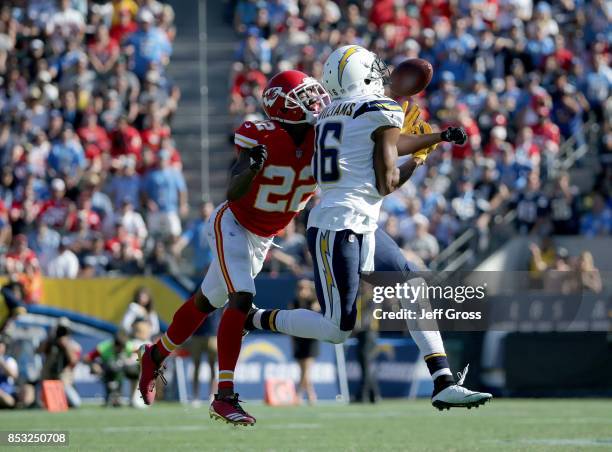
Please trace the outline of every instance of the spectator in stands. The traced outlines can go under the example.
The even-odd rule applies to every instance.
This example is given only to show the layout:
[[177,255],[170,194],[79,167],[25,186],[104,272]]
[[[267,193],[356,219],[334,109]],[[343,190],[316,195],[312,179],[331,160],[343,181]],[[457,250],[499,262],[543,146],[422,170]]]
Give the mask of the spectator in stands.
[[69,247],[70,241],[67,237],[61,238],[61,240],[57,255],[49,262],[48,271],[48,276],[54,278],[60,278],[73,279],[77,277],[79,273],[79,260],[73,251]]
[[575,267],[579,280],[578,289],[580,293],[587,292],[597,294],[601,293],[603,288],[600,272],[594,263],[593,255],[588,251],[583,251],[577,259]]
[[141,178],[136,172],[136,159],[132,156],[117,158],[113,163],[115,170],[114,174],[110,178],[106,190],[112,201],[113,205],[120,205],[121,201],[129,199],[131,205],[138,206],[140,203],[139,193],[140,195]]
[[104,128],[98,125],[96,112],[92,110],[86,114],[83,126],[77,130],[77,134],[84,148],[85,157],[90,168],[100,171],[102,168],[103,159],[107,156],[111,148],[111,143],[108,134]]
[[555,186],[549,197],[550,211],[550,217],[553,228],[553,233],[557,235],[573,235],[577,234],[579,225],[578,222],[578,213],[579,209],[577,196],[578,192],[578,188],[570,184],[570,177],[568,173],[561,173],[555,181]]
[[552,294],[565,294],[576,293],[578,288],[577,281],[570,265],[570,258],[568,250],[562,247],[557,247],[551,264],[547,264],[543,259],[543,256],[538,247],[532,244],[530,248],[532,255],[532,261],[537,271],[542,273],[543,288],[545,292]]
[[586,81],[585,94],[588,101],[593,107],[599,121],[603,118],[603,105],[609,97],[612,86],[612,70],[608,63],[609,55],[603,54],[595,54],[592,59],[593,61],[593,71],[586,75]]
[[139,108],[138,101],[138,97],[140,93],[141,87],[138,77],[132,72],[128,70],[127,59],[122,55],[117,61],[109,78],[108,82],[108,86],[120,101],[119,105],[128,105],[127,110],[128,119],[133,120]]
[[56,178],[51,181],[51,199],[47,200],[40,208],[39,218],[49,226],[59,230],[65,230],[69,216],[69,213],[75,209],[74,203],[65,196],[66,192],[66,184],[61,178]]
[[111,255],[111,259],[109,263],[109,270],[117,274],[132,275],[142,274],[144,270],[144,258],[143,254],[140,250],[136,249],[128,242],[119,242],[115,250]]
[[82,277],[98,277],[106,275],[108,271],[110,262],[109,252],[106,252],[104,238],[100,235],[98,235],[93,238],[91,248],[83,250],[82,254],[79,259],[80,260],[81,274]]
[[60,139],[53,144],[50,151],[48,159],[49,167],[48,172],[51,177],[64,177],[69,176],[78,178],[80,174],[86,165],[85,155],[82,147],[70,124],[65,124]]
[[182,174],[170,165],[170,154],[166,151],[161,151],[159,155],[159,163],[157,168],[146,174],[142,182],[142,191],[148,212],[147,221],[150,233],[154,236],[178,238],[181,232],[181,222],[180,217],[187,214],[187,188]]
[[[162,73],[171,51],[170,41],[174,35],[172,9],[154,1],[139,3],[129,0],[116,1],[107,5],[62,0],[28,4],[24,9],[6,7],[0,15],[0,161],[3,167],[0,177],[0,247],[19,233],[29,237],[47,274],[49,261],[57,256],[58,233],[71,240],[70,249],[88,262],[81,274],[103,274],[109,266],[108,257],[100,245],[102,239],[93,237],[98,232],[113,234],[112,218],[126,196],[131,199],[135,218],[141,206],[139,195],[141,175],[136,173],[137,164],[142,157],[141,133],[155,150],[163,148],[171,152],[173,165],[180,171],[180,155],[172,143],[163,140],[170,137],[169,123],[181,93]],[[25,270],[12,275],[24,282],[28,299],[38,299],[40,295],[40,270],[31,265]],[[121,265],[133,271],[142,264],[144,256],[131,246],[123,246],[124,256]],[[110,231],[99,230],[100,222],[111,223]],[[145,92],[141,98],[139,77],[144,79]],[[146,233],[138,226],[139,241],[144,241]],[[112,199],[100,190],[103,181]],[[118,164],[116,156],[132,155]],[[139,26],[133,21],[140,8]],[[138,75],[130,70],[132,64],[137,68]],[[116,168],[121,169],[109,178]]]
[[472,180],[468,177],[463,177],[459,182],[458,192],[456,197],[452,199],[451,204],[453,211],[459,220],[465,225],[466,225],[476,218],[478,212],[478,208],[476,200],[476,195]]
[[67,220],[66,227],[69,232],[76,232],[81,229],[88,234],[93,231],[97,231],[101,229],[102,222],[99,214],[93,209],[91,193],[88,191],[82,190],[78,196],[76,209],[70,212]]
[[112,132],[111,137],[112,144],[111,151],[112,158],[127,157],[131,157],[137,160],[141,159],[142,143],[142,139],[137,129],[130,125],[126,116],[121,116],[118,121],[116,129]]
[[533,242],[529,244],[529,248],[531,256],[529,264],[529,268],[530,278],[536,283],[541,282],[542,275],[543,271],[553,265],[556,255],[556,249],[551,237],[549,236],[543,236],[540,246]]
[[138,9],[138,5],[132,1],[130,2],[118,2],[120,5],[114,5],[114,19],[109,34],[111,39],[117,43],[121,43],[125,36],[129,35],[137,31],[138,26],[134,20],[133,20]]
[[193,249],[193,262],[195,279],[199,279],[206,271],[212,261],[213,253],[206,235],[206,226],[214,209],[214,205],[209,201],[200,203],[200,217],[189,225],[176,243],[173,248],[173,253],[178,256],[188,245]]
[[146,321],[150,327],[150,338],[158,335],[160,331],[159,319],[154,307],[154,303],[150,292],[146,287],[141,287],[134,292],[134,297],[131,303],[129,304],[121,322],[121,327],[131,336],[133,333],[133,325],[138,320]]
[[85,30],[85,20],[81,12],[71,7],[71,0],[59,0],[59,8],[55,13],[51,15],[49,22],[47,23],[46,30],[47,34],[51,36],[56,35],[60,37],[67,38],[71,36],[77,36]]
[[583,119],[584,113],[590,109],[588,102],[582,93],[578,91],[574,85],[569,82],[566,74],[560,74],[555,81],[555,89],[552,94],[553,104],[553,116],[557,125],[559,126],[561,134],[566,138],[573,136],[576,138],[578,144],[584,144],[583,123]]
[[28,241],[32,250],[38,258],[42,270],[45,275],[48,275],[50,269],[49,265],[57,255],[60,246],[61,236],[57,231],[51,228],[43,221],[39,220],[37,223],[37,228],[28,236]]
[[407,248],[413,252],[426,264],[427,264],[439,254],[439,246],[435,237],[428,232],[430,222],[424,217],[417,217],[415,220],[415,235],[413,239],[406,244]]
[[127,50],[133,57],[133,71],[139,78],[143,78],[148,70],[152,67],[162,70],[164,66],[168,64],[172,49],[171,45],[166,34],[154,25],[154,17],[150,10],[144,9],[137,15],[138,26],[138,30],[126,37],[124,42]]
[[28,238],[23,234],[19,234],[14,237],[12,245],[9,251],[6,255],[6,269],[9,274],[18,273],[25,273],[29,267],[39,267],[38,259],[34,251],[28,247]]
[[134,210],[134,206],[129,198],[125,198],[121,203],[121,209],[113,216],[112,223],[115,224],[119,223],[124,227],[127,234],[137,239],[141,245],[143,245],[148,233],[145,223],[140,213]]
[[408,198],[406,201],[407,211],[407,215],[405,215],[400,219],[399,228],[402,239],[407,242],[413,239],[416,233],[416,224],[418,221],[427,220],[421,212],[421,202],[419,198]]
[[[97,214],[102,223],[111,216],[118,204],[113,204],[107,194],[103,192],[101,188],[102,184],[102,179],[100,175],[92,171],[85,175],[82,180],[82,188],[81,195],[84,197],[85,203],[91,202],[91,210]],[[99,229],[97,226],[93,229]]]
[[229,109],[231,113],[239,113],[245,109],[245,103],[247,98],[252,98],[258,101],[261,97],[264,88],[267,82],[266,76],[258,69],[258,66],[255,62],[248,65],[241,63],[235,63],[233,68],[234,76],[230,93],[231,97],[231,101]]
[[162,146],[162,140],[170,137],[170,129],[163,121],[163,119],[159,111],[155,111],[150,117],[147,125],[143,131],[141,132],[142,144],[155,152],[158,152]]
[[254,64],[261,68],[263,73],[270,73],[271,69],[270,65],[272,56],[270,47],[268,41],[261,36],[262,33],[260,29],[256,27],[250,27],[247,31],[247,39],[243,42],[238,50],[238,55],[240,59],[244,61],[247,65]]
[[169,251],[166,243],[161,240],[157,240],[154,245],[152,253],[149,255],[145,264],[147,273],[155,275],[170,275],[178,273],[178,269],[177,264],[171,253]]
[[[146,115],[150,117],[154,114],[158,114],[163,119],[169,119],[176,110],[178,101],[180,98],[180,92],[173,86],[168,86],[168,82],[157,69],[152,69],[147,72],[143,81],[143,86],[138,98],[140,118],[141,122]],[[142,129],[142,123],[138,126]]]
[[537,225],[542,223],[546,216],[547,210],[549,207],[548,199],[543,192],[542,194],[540,178],[538,172],[533,171],[529,174],[526,187],[516,194],[513,201],[516,207],[517,215],[517,225],[520,232],[524,234],[532,232]]
[[120,53],[118,44],[119,40],[112,39],[109,30],[106,26],[101,24],[97,26],[95,37],[88,47],[88,54],[90,63],[96,72],[98,76],[107,76],[114,67],[119,58]]
[[610,235],[612,232],[612,210],[608,207],[606,205],[604,197],[600,193],[594,192],[591,198],[592,206],[590,210],[582,216],[580,231],[582,235],[591,236],[599,236]]

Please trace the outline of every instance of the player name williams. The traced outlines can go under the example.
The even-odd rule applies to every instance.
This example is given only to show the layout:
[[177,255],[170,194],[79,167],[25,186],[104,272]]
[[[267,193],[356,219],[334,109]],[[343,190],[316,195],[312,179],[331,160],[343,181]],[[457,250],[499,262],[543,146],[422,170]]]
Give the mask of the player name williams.
[[467,311],[458,311],[452,308],[444,309],[440,308],[436,309],[422,309],[418,310],[406,309],[403,308],[397,311],[386,311],[381,308],[373,310],[373,317],[378,320],[440,320],[444,319],[451,320],[482,320],[482,313],[477,311],[465,312]]

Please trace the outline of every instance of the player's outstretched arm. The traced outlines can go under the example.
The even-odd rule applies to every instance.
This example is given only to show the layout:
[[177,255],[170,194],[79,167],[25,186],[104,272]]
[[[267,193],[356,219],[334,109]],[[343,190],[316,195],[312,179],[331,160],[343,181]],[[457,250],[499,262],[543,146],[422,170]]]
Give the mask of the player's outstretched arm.
[[398,155],[397,146],[397,142],[400,135],[400,129],[396,127],[379,127],[372,135],[375,144],[374,151],[373,160],[377,189],[381,196],[385,196],[394,191],[397,187],[400,176],[399,171],[396,165]]
[[374,167],[376,178],[377,188],[381,196],[386,196],[400,187],[411,177],[415,169],[424,162],[416,158],[411,159],[396,168],[398,153],[397,145],[400,134],[400,129],[392,127],[381,127],[374,132],[373,139],[375,143],[374,152]]
[[401,156],[417,154],[420,150],[425,150],[442,142],[451,142],[462,146],[467,140],[467,134],[462,128],[456,127],[450,127],[439,133],[429,133],[418,135],[400,135],[397,146],[398,150],[398,155]]
[[231,175],[227,191],[227,200],[234,201],[239,199],[249,191],[253,180],[258,173],[262,169],[267,158],[267,148],[263,145],[258,145],[250,149],[242,148],[239,154],[238,159],[231,171]]
[[397,146],[399,156],[405,156],[414,154],[420,150],[428,148],[444,141],[442,138],[442,133],[429,133],[431,134],[415,135],[400,135]]
[[433,150],[435,145],[443,141],[441,133],[433,133],[432,127],[425,121],[419,119],[421,112],[419,106],[415,103],[404,102],[402,108],[404,112],[404,118],[401,130],[401,135],[397,143],[398,155],[401,156],[412,155],[422,150],[429,149]]

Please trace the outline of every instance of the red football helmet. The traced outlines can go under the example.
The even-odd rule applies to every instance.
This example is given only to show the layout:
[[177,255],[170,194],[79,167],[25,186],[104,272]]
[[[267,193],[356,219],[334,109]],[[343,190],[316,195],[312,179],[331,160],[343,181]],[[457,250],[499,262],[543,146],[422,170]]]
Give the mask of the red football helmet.
[[268,83],[263,92],[262,100],[263,108],[270,119],[289,124],[314,123],[318,114],[325,105],[329,104],[330,97],[319,82],[315,79],[302,72],[294,70],[286,70],[275,75]]

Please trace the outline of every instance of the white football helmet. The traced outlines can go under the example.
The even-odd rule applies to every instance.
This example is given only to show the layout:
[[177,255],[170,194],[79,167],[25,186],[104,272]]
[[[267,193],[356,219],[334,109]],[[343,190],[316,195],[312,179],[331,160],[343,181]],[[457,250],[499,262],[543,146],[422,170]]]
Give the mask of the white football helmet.
[[388,82],[389,70],[385,63],[375,54],[360,46],[354,45],[348,45],[337,49],[331,53],[324,64],[322,80],[324,86],[333,99],[348,97],[363,94],[375,94],[384,95],[384,85]]

